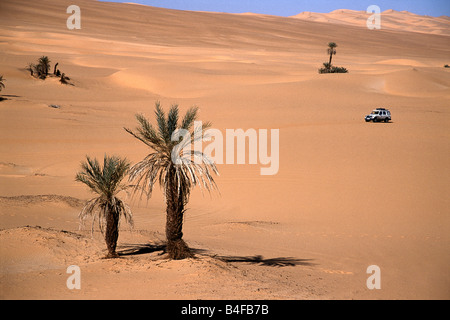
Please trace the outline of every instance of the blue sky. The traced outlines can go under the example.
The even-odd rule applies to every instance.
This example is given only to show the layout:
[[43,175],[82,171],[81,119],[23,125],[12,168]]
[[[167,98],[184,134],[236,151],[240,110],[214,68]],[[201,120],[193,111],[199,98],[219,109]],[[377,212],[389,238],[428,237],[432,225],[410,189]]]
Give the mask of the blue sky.
[[326,13],[338,9],[366,10],[369,5],[378,5],[382,11],[389,9],[393,9],[399,11],[406,10],[417,14],[435,16],[445,15],[450,16],[450,0],[126,0],[120,1],[116,0],[107,0],[117,2],[133,2],[153,6],[167,8],[184,10],[203,11],[238,13],[249,12],[282,16],[289,16],[297,14],[304,11],[308,11]]

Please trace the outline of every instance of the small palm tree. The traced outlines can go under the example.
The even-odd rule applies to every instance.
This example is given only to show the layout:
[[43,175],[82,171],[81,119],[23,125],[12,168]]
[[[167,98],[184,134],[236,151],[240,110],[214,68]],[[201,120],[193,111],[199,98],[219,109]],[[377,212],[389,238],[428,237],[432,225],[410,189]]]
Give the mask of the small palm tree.
[[337,44],[333,42],[329,42],[328,45],[328,49],[327,51],[330,56],[329,63],[330,67],[331,66],[332,58],[332,56],[336,54],[336,50]]
[[85,184],[98,196],[88,201],[81,211],[79,215],[82,225],[87,216],[93,216],[92,223],[92,231],[93,231],[95,220],[98,219],[99,226],[102,233],[106,222],[105,239],[108,251],[107,258],[113,258],[117,257],[116,248],[119,232],[119,224],[120,216],[123,215],[126,221],[132,226],[133,222],[131,208],[116,196],[119,192],[127,188],[125,185],[121,184],[129,169],[130,164],[127,160],[114,156],[109,157],[105,155],[102,168],[97,160],[87,157],[87,161],[81,164],[82,170],[76,176],[76,180]]
[[47,56],[42,56],[38,61],[40,65],[41,65],[46,76],[48,76],[48,73],[50,69],[50,62],[51,62]]
[[37,69],[36,65],[32,63],[28,63],[27,67],[26,65],[26,70],[29,71],[31,76],[34,76],[34,73]]
[[3,82],[7,79],[5,79],[3,77],[3,75],[0,75],[0,92],[4,87],[5,89],[5,86]]
[[330,71],[332,67],[333,66],[329,63],[325,63],[327,62],[323,63],[324,69],[328,71]]
[[[191,140],[182,141],[182,144],[188,144],[202,138],[203,132],[211,124],[208,123],[191,131],[197,117],[198,107],[192,107],[186,113],[180,125],[177,105],[172,105],[166,119],[165,114],[158,101],[156,104],[156,111],[157,129],[155,129],[143,115],[136,115],[139,124],[135,132],[129,129],[124,129],[153,150],[141,161],[131,167],[129,177],[131,181],[135,181],[134,192],[141,190],[141,198],[145,191],[147,198],[151,196],[154,184],[158,181],[164,192],[166,203],[166,229],[167,251],[171,259],[178,260],[194,256],[182,238],[183,218],[192,188],[197,185],[209,191],[217,188],[211,173],[219,174],[215,164],[204,154],[200,151],[192,151],[188,154],[183,154],[176,141],[172,141],[172,136],[177,129],[183,129],[189,131],[191,135]],[[172,160],[172,155],[180,156],[176,162]]]

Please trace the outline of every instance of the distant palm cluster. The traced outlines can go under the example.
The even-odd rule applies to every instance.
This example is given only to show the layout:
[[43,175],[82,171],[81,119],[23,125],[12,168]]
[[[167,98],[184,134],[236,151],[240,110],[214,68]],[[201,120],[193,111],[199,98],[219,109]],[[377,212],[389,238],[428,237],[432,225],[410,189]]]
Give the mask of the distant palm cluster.
[[49,76],[53,76],[60,77],[59,81],[63,84],[68,84],[69,77],[65,76],[65,74],[60,72],[61,71],[57,68],[59,63],[55,63],[53,74],[49,74],[50,68],[50,60],[47,56],[43,56],[38,59],[37,64],[33,63],[29,63],[26,68],[30,73],[31,76],[44,80]]
[[327,51],[330,56],[329,61],[330,62],[327,62],[323,63],[323,68],[320,68],[319,71],[320,74],[327,73],[348,73],[347,69],[343,67],[337,67],[332,65],[332,59],[333,55],[336,55],[336,50],[337,44],[333,42],[329,42],[331,43],[328,43],[328,47]]

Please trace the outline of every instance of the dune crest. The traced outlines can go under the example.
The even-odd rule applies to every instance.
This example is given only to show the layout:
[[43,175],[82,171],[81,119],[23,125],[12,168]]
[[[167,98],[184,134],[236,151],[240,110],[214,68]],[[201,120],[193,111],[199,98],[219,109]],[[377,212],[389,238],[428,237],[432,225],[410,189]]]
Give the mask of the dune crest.
[[[390,9],[381,12],[381,26],[382,30],[390,30],[414,32],[436,34],[450,36],[450,21],[448,16],[435,17],[418,15],[407,11],[397,11]],[[291,16],[292,18],[318,22],[349,25],[366,28],[366,21],[372,15],[364,11],[359,11],[343,9],[339,9],[328,13],[320,13],[304,12],[297,15]]]

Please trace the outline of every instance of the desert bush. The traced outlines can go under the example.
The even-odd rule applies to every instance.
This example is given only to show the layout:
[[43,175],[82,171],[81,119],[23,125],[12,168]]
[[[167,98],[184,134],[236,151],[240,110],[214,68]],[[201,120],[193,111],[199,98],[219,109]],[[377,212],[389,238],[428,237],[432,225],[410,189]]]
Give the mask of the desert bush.
[[60,64],[58,63],[55,64],[53,74],[49,73],[50,69],[50,60],[47,56],[43,56],[38,59],[37,64],[32,63],[28,63],[25,69],[30,72],[30,76],[44,80],[49,76],[55,76],[60,77],[59,81],[63,84],[71,84],[67,81],[71,79],[64,74],[60,72],[60,70],[56,67]]
[[338,67],[334,66],[331,68],[331,72],[329,73],[348,73],[348,70],[344,67]]
[[[324,67],[319,69],[318,71],[320,74],[329,73],[348,73],[348,71],[345,67],[341,67],[331,66],[327,64],[329,63],[324,63]],[[327,65],[329,66],[326,66]]]

